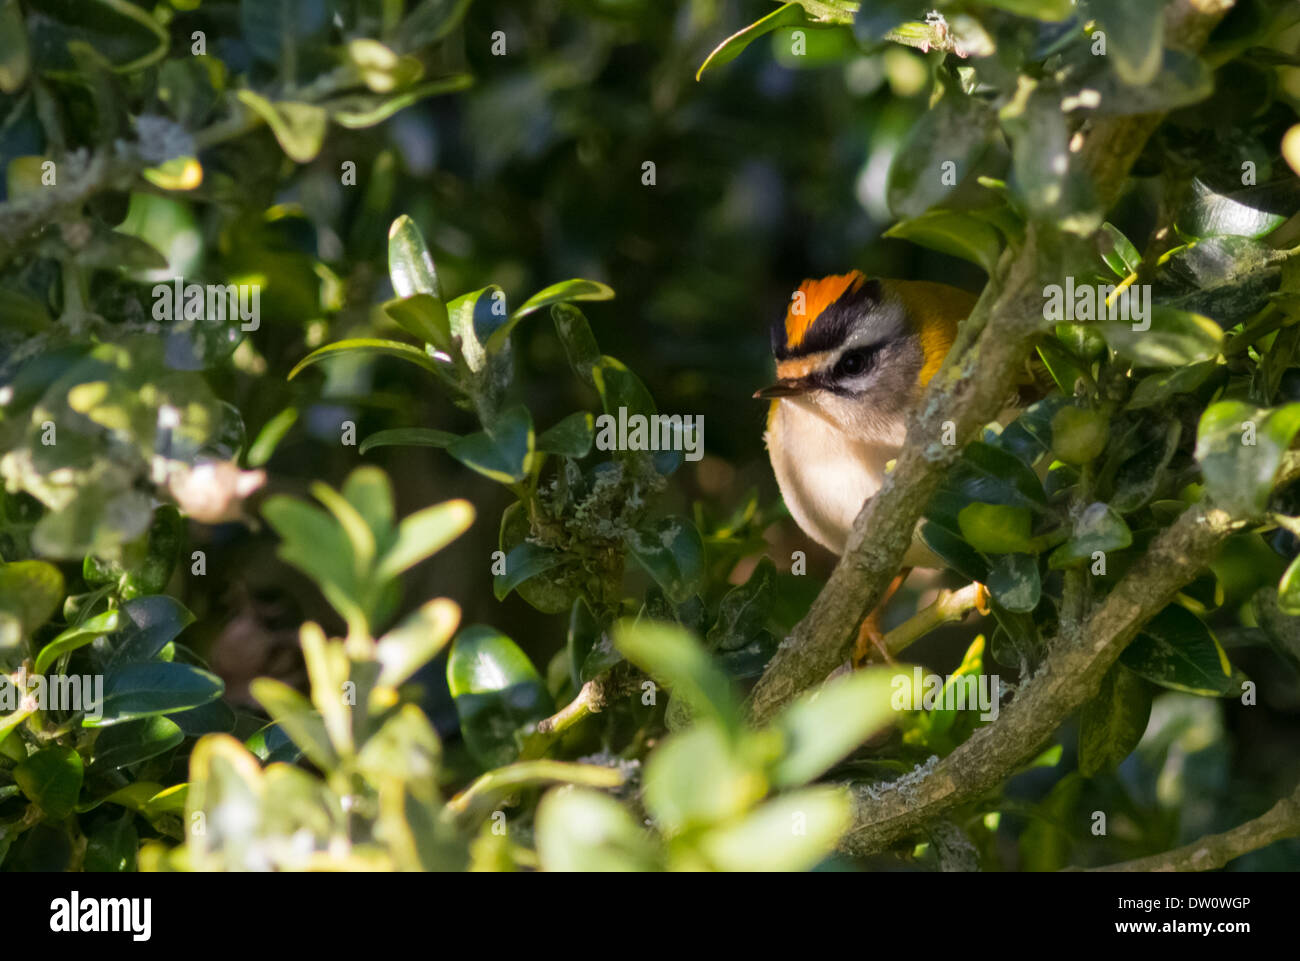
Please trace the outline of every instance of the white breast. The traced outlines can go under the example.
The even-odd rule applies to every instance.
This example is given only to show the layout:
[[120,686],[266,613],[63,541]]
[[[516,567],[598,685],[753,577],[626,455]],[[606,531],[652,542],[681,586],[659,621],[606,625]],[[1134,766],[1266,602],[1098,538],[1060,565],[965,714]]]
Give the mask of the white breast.
[[866,499],[876,493],[882,483],[885,464],[897,456],[900,446],[865,442],[849,436],[801,403],[786,400],[780,402],[765,437],[776,477],[786,504],[802,530],[823,546],[839,555],[843,552],[851,526]]

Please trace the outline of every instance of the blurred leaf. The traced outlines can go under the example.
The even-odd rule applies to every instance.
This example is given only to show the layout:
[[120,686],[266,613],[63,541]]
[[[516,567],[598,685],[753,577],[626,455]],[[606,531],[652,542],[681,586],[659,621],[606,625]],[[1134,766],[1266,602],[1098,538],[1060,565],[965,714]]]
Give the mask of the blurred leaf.
[[432,294],[420,292],[404,297],[394,298],[383,305],[384,311],[406,331],[445,352],[450,351],[452,344],[450,322],[446,305]]
[[1213,373],[1218,365],[1216,360],[1209,360],[1168,371],[1150,374],[1138,381],[1126,406],[1128,410],[1144,409],[1162,404],[1178,394],[1194,392]]
[[1137,271],[1141,263],[1141,255],[1129,239],[1111,223],[1107,222],[1102,224],[1099,236],[1102,258],[1106,264],[1118,278],[1122,279]]
[[339,766],[339,757],[321,716],[307,699],[286,684],[273,678],[259,677],[252,681],[249,689],[254,698],[262,705],[275,723],[316,766],[328,774]]
[[706,639],[709,649],[716,651],[732,651],[743,647],[755,638],[767,623],[774,598],[776,585],[776,567],[769,557],[764,556],[759,561],[745,583],[732,588],[721,600],[716,621],[709,630]]
[[376,646],[376,657],[382,666],[377,684],[394,687],[401,684],[434,659],[451,638],[460,619],[460,609],[455,603],[446,599],[435,599],[424,604],[379,640]]
[[781,736],[781,755],[769,770],[769,778],[775,788],[797,787],[809,783],[842,760],[871,736],[899,718],[893,699],[900,683],[911,684],[912,678],[892,667],[854,671],[848,676],[830,682],[812,693],[804,695],[782,710],[772,722],[771,729]]
[[[53,614],[65,595],[64,579],[59,569],[44,561],[28,560],[0,565],[0,648],[14,644],[47,621]],[[12,619],[18,636],[10,638],[4,628],[3,619],[5,615]]]
[[471,74],[461,73],[422,83],[397,95],[377,94],[352,94],[331,101],[325,105],[332,120],[341,126],[350,129],[365,129],[381,123],[400,111],[428,97],[448,93],[458,92],[472,86],[474,79]]
[[424,428],[395,428],[376,432],[363,439],[358,448],[358,454],[364,454],[376,448],[388,446],[408,446],[446,448],[459,439],[459,435],[440,430]]
[[1121,657],[1122,664],[1135,673],[1157,684],[1175,690],[1207,696],[1223,696],[1233,692],[1231,666],[1222,648],[1204,623],[1194,614],[1176,603],[1165,608],[1145,625],[1139,635],[1124,651]]
[[740,815],[766,794],[766,782],[760,773],[738,759],[724,730],[717,722],[703,721],[687,730],[671,735],[650,756],[645,765],[643,800],[646,808],[664,834],[671,837],[693,829],[711,826]]
[[1164,32],[1163,0],[1087,0],[1087,10],[1096,17],[1107,39],[1107,52],[1118,76],[1123,83],[1135,86],[1146,85],[1155,79],[1161,67]]
[[18,0],[0,0],[0,93],[13,94],[25,84],[30,66],[30,57],[27,34],[23,22],[23,15]]
[[290,158],[297,163],[309,163],[318,155],[322,147],[328,121],[328,114],[323,108],[315,104],[285,101],[273,103],[250,89],[239,89],[236,93],[237,98],[264,120],[271,129],[281,147]]
[[1074,12],[1071,0],[981,0],[982,5],[1003,10],[1016,15],[1051,22],[1068,20]]
[[453,500],[425,508],[409,515],[398,523],[394,541],[385,554],[377,561],[376,576],[382,580],[392,578],[436,553],[467,530],[475,518],[473,506],[465,500]]
[[1081,711],[1079,733],[1079,773],[1087,778],[1112,770],[1137,746],[1145,732],[1150,714],[1152,698],[1149,686],[1138,676],[1118,663],[1112,666],[1103,678],[1099,692]]
[[766,802],[743,819],[711,830],[701,840],[701,851],[707,860],[721,871],[806,871],[833,853],[837,842],[850,826],[852,805],[846,788],[827,785],[794,792]]
[[541,868],[546,871],[608,872],[613,871],[649,871],[657,868],[656,852],[646,832],[623,807],[606,795],[591,790],[576,788],[557,788],[547,793],[538,806],[536,816],[536,845]]
[[1151,307],[1150,328],[1134,330],[1134,322],[1102,320],[1097,323],[1110,346],[1119,354],[1140,367],[1172,367],[1188,365],[1213,359],[1220,352],[1222,331],[1218,324],[1204,316],[1155,304]]
[[54,744],[40,749],[27,757],[13,768],[13,779],[25,796],[36,805],[51,821],[59,821],[71,814],[77,802],[83,779],[83,764],[81,756],[71,747]]
[[713,662],[705,650],[688,631],[676,624],[647,620],[625,620],[615,623],[612,640],[614,647],[635,664],[679,698],[698,716],[714,717],[722,722],[729,733],[738,732],[740,723],[739,707],[729,681]]
[[510,763],[518,757],[524,731],[553,712],[553,704],[543,679],[526,655],[511,639],[491,627],[476,625],[462,629],[453,643],[447,666],[447,681],[460,721],[461,731],[470,752],[482,767],[491,768]]
[[1011,553],[997,556],[992,560],[986,586],[1001,606],[1011,612],[1024,613],[1032,611],[1037,607],[1041,594],[1041,582],[1036,557],[1027,554]]
[[1075,823],[1075,809],[1085,781],[1077,772],[1070,772],[1061,779],[1038,805],[1038,816],[1030,818],[1019,839],[1019,850],[1022,869],[1028,871],[1058,871],[1068,864],[1072,846],[1071,841],[1077,832],[1066,827]]
[[[900,219],[915,218],[940,205],[976,171],[999,137],[996,114],[986,103],[950,88],[940,100],[920,116],[890,165],[887,194],[889,208]],[[951,183],[946,183],[949,163],[953,164]]]
[[1300,402],[1269,409],[1256,408],[1243,402],[1225,400],[1212,405],[1202,415],[1198,428],[1196,455],[1204,474],[1207,488],[1217,504],[1235,515],[1248,518],[1257,516],[1265,510],[1276,473],[1300,425]]

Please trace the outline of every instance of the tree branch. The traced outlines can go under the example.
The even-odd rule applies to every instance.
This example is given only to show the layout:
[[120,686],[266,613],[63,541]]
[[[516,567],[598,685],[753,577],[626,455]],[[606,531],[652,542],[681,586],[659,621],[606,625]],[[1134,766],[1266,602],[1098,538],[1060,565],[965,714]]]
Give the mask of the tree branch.
[[855,854],[875,853],[908,835],[924,823],[997,787],[1010,773],[1034,757],[1064,719],[1094,696],[1102,677],[1145,622],[1172,600],[1177,591],[1208,564],[1221,543],[1239,525],[1223,511],[1203,503],[1188,508],[1171,527],[1162,532],[1073,637],[1058,636],[1049,643],[1049,655],[1036,674],[1020,687],[1014,699],[1002,709],[996,722],[979,730],[920,779],[854,787],[854,826],[841,845]]
[[1091,869],[1092,872],[1173,872],[1214,870],[1243,855],[1267,846],[1279,840],[1300,836],[1300,785],[1290,795],[1281,799],[1264,814],[1221,834],[1210,835],[1188,845],[1160,854]]

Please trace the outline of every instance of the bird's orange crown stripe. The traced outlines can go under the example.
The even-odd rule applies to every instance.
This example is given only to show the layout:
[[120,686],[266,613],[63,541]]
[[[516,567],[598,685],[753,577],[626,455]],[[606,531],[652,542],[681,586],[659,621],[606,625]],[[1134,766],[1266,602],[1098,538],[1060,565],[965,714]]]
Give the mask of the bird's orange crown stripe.
[[785,320],[787,345],[791,348],[798,347],[813,324],[822,312],[848,291],[856,292],[868,279],[861,272],[855,270],[842,275],[833,275],[817,280],[809,279],[804,281],[791,301]]

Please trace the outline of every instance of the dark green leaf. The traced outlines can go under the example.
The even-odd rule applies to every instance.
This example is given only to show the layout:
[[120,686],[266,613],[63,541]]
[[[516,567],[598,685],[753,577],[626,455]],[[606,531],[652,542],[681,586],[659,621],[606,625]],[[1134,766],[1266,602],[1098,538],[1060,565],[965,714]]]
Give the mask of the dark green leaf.
[[58,821],[71,814],[76,805],[83,779],[83,764],[81,756],[72,748],[55,744],[40,749],[16,765],[13,770],[13,778],[24,795],[41,809],[50,820]]
[[1232,669],[1222,648],[1203,622],[1188,610],[1176,604],[1167,607],[1146,624],[1139,635],[1124,651],[1120,661],[1135,673],[1157,684],[1177,691],[1210,696],[1223,696],[1233,692]]
[[1152,699],[1150,687],[1144,680],[1120,664],[1114,664],[1103,678],[1099,692],[1081,711],[1079,734],[1079,771],[1085,778],[1114,769],[1137,746],[1145,731],[1150,714]]
[[104,680],[104,696],[100,716],[85,716],[82,723],[87,727],[104,727],[139,718],[172,713],[205,704],[220,697],[224,689],[223,682],[213,674],[191,665],[165,662],[123,663],[109,670]]
[[1208,490],[1219,506],[1239,516],[1255,517],[1264,511],[1282,458],[1300,426],[1300,402],[1271,409],[1260,409],[1239,401],[1221,401],[1210,406],[1200,418],[1195,458],[1200,462]]
[[551,714],[553,705],[544,681],[524,652],[509,638],[489,626],[475,625],[461,630],[453,643],[447,667],[448,686],[454,700],[465,742],[474,758],[486,769],[513,762],[518,756],[525,730]]

